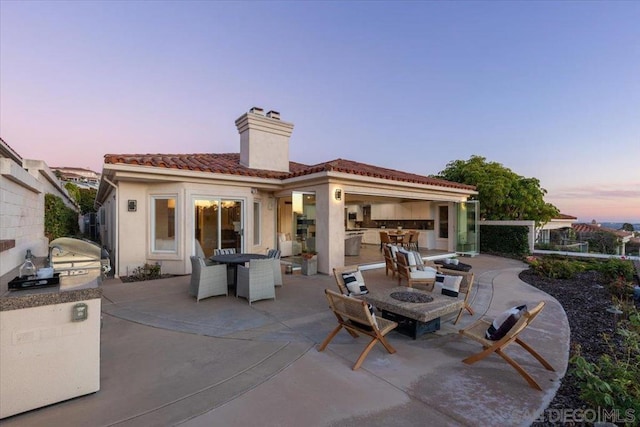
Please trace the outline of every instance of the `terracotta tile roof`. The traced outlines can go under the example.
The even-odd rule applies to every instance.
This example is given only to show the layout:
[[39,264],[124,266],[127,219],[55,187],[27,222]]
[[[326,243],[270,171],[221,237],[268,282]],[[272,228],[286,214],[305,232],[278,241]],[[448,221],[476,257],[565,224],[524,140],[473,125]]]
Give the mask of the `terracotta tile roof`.
[[552,219],[567,220],[577,220],[577,217],[561,213]]
[[236,153],[210,154],[200,153],[202,154],[106,154],[104,158],[106,164],[122,164],[148,166],[175,169],[198,171],[256,177],[282,179],[307,175],[315,173],[331,171],[391,180],[467,190],[476,190],[473,186],[380,167],[343,159],[338,159],[314,165],[306,165],[295,162],[290,162],[290,172],[280,172],[267,170],[253,169],[240,165],[240,155]]
[[611,233],[619,237],[627,237],[632,235],[634,233],[622,230],[618,230],[606,227],[602,227],[596,224],[578,223],[580,224],[572,224],[572,228],[579,233],[585,233],[604,232]]

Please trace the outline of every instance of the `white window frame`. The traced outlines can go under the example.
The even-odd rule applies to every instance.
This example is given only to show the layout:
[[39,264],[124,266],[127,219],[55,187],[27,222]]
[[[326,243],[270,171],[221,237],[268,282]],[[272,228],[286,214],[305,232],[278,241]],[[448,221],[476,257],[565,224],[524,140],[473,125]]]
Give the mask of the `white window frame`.
[[[179,237],[178,233],[179,229],[178,224],[180,223],[178,205],[178,194],[162,194],[160,195],[150,195],[150,222],[149,220],[150,228],[150,243],[151,253],[174,254],[178,254],[178,245]],[[174,228],[173,232],[174,236],[174,245],[173,249],[160,249],[156,248],[156,238],[155,234],[156,230],[156,200],[174,200],[175,205],[174,210]]]
[[253,205],[253,245],[257,246],[261,245],[262,231],[262,204],[261,200],[254,200]]

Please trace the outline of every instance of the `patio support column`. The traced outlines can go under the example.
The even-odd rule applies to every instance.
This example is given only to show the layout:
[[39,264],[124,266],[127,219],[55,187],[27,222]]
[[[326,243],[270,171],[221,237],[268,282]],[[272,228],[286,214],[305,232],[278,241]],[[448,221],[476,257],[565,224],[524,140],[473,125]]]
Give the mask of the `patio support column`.
[[344,189],[342,189],[342,196],[340,200],[335,200],[335,190],[342,187],[332,183],[316,187],[316,250],[318,253],[318,271],[327,274],[332,274],[332,268],[338,266],[342,266],[344,262],[344,238],[345,234],[344,223]]

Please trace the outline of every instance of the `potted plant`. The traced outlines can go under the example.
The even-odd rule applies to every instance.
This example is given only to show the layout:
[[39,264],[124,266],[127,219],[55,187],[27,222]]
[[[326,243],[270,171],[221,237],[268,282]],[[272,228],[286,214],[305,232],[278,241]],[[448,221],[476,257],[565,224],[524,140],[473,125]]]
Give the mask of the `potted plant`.
[[302,274],[307,275],[313,275],[317,274],[317,252],[313,251],[306,251],[302,253],[302,264],[301,268]]

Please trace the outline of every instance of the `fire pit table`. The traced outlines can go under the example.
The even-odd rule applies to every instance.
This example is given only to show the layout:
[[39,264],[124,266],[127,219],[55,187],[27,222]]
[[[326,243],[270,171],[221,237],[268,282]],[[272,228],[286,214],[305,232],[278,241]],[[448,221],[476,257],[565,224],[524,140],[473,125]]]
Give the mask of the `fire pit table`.
[[395,321],[399,325],[395,330],[400,333],[414,339],[426,333],[433,332],[440,329],[440,317],[460,310],[464,304],[464,299],[445,296],[439,293],[433,293],[401,286],[377,291],[372,291],[364,297],[371,304],[381,310],[383,318]]

